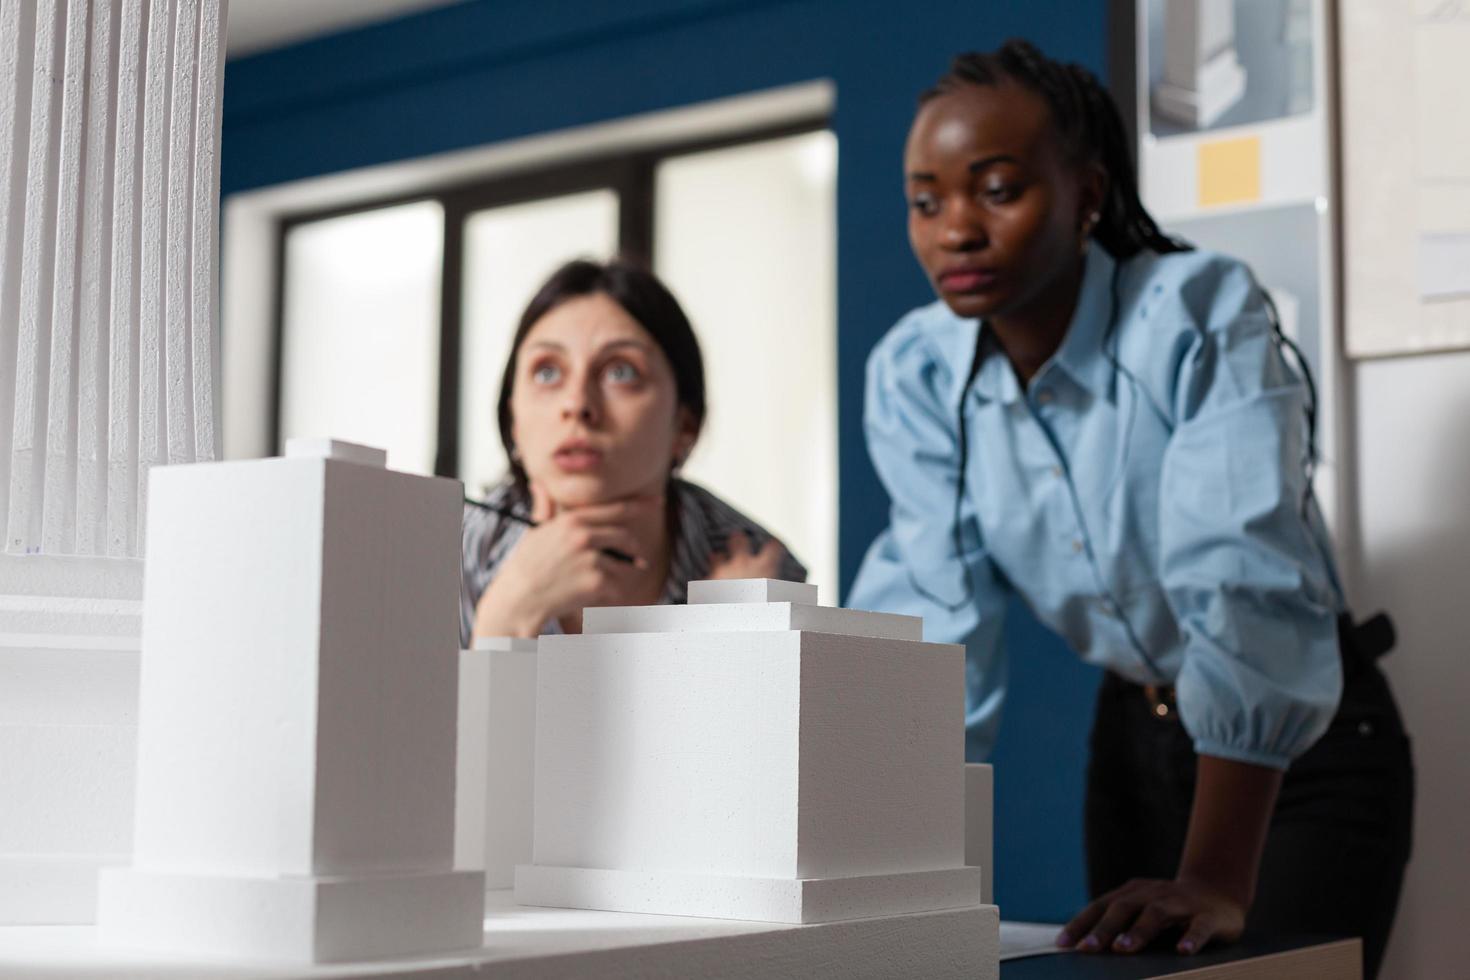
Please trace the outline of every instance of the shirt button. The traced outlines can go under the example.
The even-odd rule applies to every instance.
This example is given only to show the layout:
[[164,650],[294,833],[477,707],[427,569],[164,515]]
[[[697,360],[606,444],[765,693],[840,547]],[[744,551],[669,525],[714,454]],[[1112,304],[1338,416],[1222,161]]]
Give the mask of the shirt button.
[[1076,553],[1081,553],[1084,549],[1084,543],[1080,538],[1072,539],[1072,550]]
[[1061,478],[1063,475],[1063,469],[1059,466],[1052,466],[1050,471],[1052,476],[1056,478]]
[[1037,392],[1036,399],[1039,404],[1045,405],[1049,404],[1053,401],[1055,396],[1053,391],[1047,387]]

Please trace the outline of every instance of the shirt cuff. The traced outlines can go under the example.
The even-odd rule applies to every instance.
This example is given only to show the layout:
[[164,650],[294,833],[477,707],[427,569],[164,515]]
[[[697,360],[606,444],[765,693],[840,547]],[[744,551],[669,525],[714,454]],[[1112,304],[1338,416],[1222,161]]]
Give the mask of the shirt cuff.
[[1197,755],[1215,757],[1284,771],[1288,769],[1292,760],[1291,757],[1262,751],[1233,746],[1205,738],[1199,738],[1194,741],[1194,748]]

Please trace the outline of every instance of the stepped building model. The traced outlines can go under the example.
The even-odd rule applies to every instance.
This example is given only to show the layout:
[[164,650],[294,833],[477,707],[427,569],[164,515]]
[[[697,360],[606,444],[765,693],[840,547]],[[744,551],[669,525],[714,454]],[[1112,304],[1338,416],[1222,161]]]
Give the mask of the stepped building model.
[[517,868],[515,893],[518,903],[799,923],[821,922],[982,905],[982,869],[965,865],[965,769],[963,759],[963,647],[923,642],[919,619],[817,606],[816,586],[764,580],[691,582],[688,606],[588,608],[582,634],[540,638],[537,668],[533,863]]

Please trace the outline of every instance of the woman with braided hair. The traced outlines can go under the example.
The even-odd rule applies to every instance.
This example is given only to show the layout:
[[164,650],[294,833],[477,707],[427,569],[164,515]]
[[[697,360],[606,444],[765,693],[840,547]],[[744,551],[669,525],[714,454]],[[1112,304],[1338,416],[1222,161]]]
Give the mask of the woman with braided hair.
[[1185,954],[1250,931],[1363,936],[1366,976],[1377,973],[1408,854],[1413,792],[1409,746],[1387,684],[1346,611],[1329,539],[1311,491],[1313,390],[1304,364],[1281,336],[1268,299],[1243,263],[1190,247],[1162,233],[1139,202],[1127,140],[1116,106],[1092,74],[1014,40],[992,53],[962,55],[921,101],[906,144],[904,167],[911,245],[939,300],[904,317],[877,346],[869,361],[865,424],[871,456],[891,498],[891,522],[868,552],[848,604],[924,616],[927,639],[967,643],[967,755],[983,757],[993,742],[1007,681],[1000,626],[1009,599],[1020,598],[1084,660],[1105,668],[1092,731],[1084,834],[1092,902],[1065,927],[1057,942],[1084,951],[1135,952],[1166,936]]

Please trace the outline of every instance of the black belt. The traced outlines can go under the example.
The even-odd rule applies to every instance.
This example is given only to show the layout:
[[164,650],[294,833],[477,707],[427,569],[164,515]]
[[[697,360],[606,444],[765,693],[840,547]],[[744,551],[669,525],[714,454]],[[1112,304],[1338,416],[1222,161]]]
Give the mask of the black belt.
[[[1342,612],[1338,618],[1339,645],[1345,671],[1373,662],[1392,650],[1396,642],[1396,632],[1391,618],[1382,611],[1355,625],[1349,612]],[[1161,720],[1177,719],[1177,702],[1173,685],[1143,685],[1142,689],[1149,704],[1151,715]]]
[[1365,661],[1375,661],[1392,650],[1396,643],[1396,632],[1392,621],[1386,612],[1379,612],[1355,626],[1349,613],[1343,612],[1338,618],[1340,643],[1345,656],[1354,655]]

